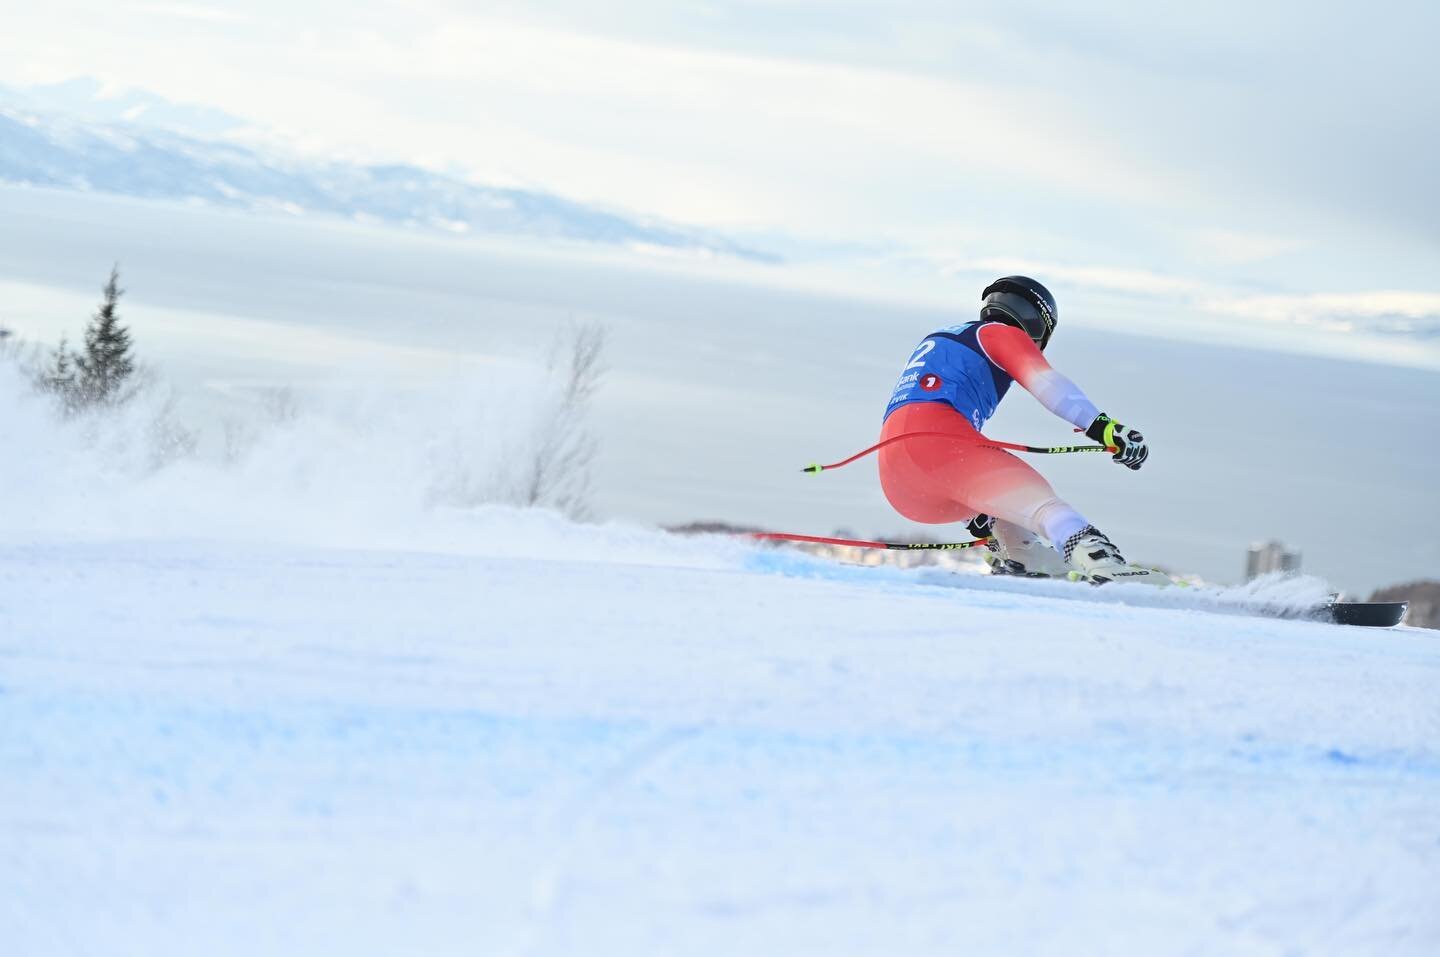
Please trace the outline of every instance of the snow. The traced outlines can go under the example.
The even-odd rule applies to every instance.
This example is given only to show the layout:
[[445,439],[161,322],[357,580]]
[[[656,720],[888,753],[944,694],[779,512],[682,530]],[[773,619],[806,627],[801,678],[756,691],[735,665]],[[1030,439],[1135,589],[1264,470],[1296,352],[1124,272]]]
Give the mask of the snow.
[[[144,399],[103,443],[55,420],[0,371],[0,871],[0,933],[10,954],[1433,954],[1440,945],[1440,643],[1420,630],[1378,631],[1213,613],[1214,596],[1012,582],[840,564],[721,538],[680,538],[624,524],[577,525],[549,512],[446,500],[448,470],[501,471],[525,436],[524,416],[458,422],[442,456],[427,412],[442,404],[463,421],[453,395],[322,407],[263,427],[236,461],[156,463],[146,436],[164,404]],[[1325,586],[1302,579],[1224,597],[1302,603]]]

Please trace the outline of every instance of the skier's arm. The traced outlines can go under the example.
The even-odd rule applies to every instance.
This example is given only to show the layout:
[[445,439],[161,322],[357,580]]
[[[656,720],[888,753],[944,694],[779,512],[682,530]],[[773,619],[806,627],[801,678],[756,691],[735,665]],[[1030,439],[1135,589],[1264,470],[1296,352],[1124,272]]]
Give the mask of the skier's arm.
[[977,339],[989,360],[1029,391],[1052,413],[1070,422],[1097,442],[1117,449],[1111,460],[1137,471],[1148,457],[1148,447],[1142,434],[1117,423],[1098,409],[1073,382],[1052,368],[1030,337],[1019,328],[996,322],[984,325],[977,331]]
[[1083,431],[1100,415],[1099,410],[1073,382],[1050,366],[1038,348],[1025,332],[1016,327],[992,321],[978,328],[977,338],[988,359],[1033,395],[1048,410]]

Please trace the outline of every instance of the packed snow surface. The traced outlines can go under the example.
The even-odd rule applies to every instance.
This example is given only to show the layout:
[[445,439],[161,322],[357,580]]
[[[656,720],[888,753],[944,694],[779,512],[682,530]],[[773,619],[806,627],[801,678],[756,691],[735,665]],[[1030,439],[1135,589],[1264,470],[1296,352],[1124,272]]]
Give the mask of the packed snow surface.
[[12,394],[0,437],[0,934],[6,954],[486,954],[1340,954],[1431,955],[1440,949],[1440,645],[1422,630],[1375,631],[1214,613],[1215,603],[1314,601],[1323,582],[1277,582],[1221,597],[1181,594],[1158,602],[1137,591],[838,565],[785,550],[613,525],[579,526],[544,511],[456,504],[437,492],[502,461],[514,435],[484,448],[408,449],[380,415],[347,432],[333,417],[287,423],[231,463],[140,464],[142,444],[97,442]]

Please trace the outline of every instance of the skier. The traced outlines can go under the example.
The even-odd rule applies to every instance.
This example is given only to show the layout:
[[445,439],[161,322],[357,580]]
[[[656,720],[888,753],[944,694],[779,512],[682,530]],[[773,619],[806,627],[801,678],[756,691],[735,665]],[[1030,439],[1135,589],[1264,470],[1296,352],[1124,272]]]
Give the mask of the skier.
[[972,535],[990,537],[988,560],[994,573],[1048,578],[1075,573],[1094,582],[1123,581],[1170,584],[1168,576],[1126,562],[1113,542],[1066,502],[1034,468],[1006,450],[985,446],[981,430],[1013,382],[1018,382],[1054,414],[1080,428],[1093,440],[1116,449],[1113,461],[1137,471],[1149,453],[1143,434],[1101,413],[1075,384],[1052,368],[1042,355],[1055,329],[1058,313],[1054,297],[1042,284],[1025,276],[1006,276],[984,288],[979,320],[941,330],[926,337],[912,353],[887,406],[880,440],[910,435],[879,449],[881,486],[890,504],[905,518],[927,524],[967,522]]

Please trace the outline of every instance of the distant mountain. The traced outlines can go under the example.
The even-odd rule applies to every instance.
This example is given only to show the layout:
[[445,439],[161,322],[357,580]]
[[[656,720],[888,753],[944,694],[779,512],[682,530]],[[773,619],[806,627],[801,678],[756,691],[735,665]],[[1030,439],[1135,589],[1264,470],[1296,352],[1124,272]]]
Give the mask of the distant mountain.
[[241,118],[212,107],[175,103],[149,92],[133,90],[107,94],[99,81],[91,77],[79,77],[56,83],[14,88],[0,87],[0,109],[6,106],[40,115],[60,115],[89,123],[111,123],[164,130],[204,138],[236,132],[253,126]]
[[777,262],[779,257],[704,231],[609,212],[540,191],[485,186],[410,165],[375,165],[283,159],[219,137],[244,123],[219,111],[173,104],[148,94],[132,93],[104,100],[95,81],[83,80],[17,92],[0,86],[0,182],[162,200],[198,201],[219,207],[314,214],[462,233],[556,239]]

